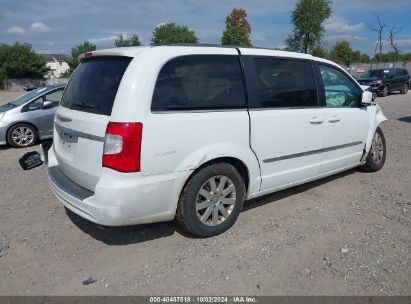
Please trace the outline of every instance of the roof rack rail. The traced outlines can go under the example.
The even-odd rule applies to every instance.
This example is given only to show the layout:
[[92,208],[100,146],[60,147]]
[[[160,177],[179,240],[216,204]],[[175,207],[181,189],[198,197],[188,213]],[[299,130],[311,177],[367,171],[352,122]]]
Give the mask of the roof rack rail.
[[166,44],[166,46],[185,46],[202,47],[211,47],[228,48],[235,48],[239,46],[231,45],[222,45],[216,44],[198,43],[173,43],[171,44]]
[[246,46],[230,45],[226,45],[201,43],[174,43],[170,44],[166,44],[166,46],[184,46],[203,47],[210,47],[229,48],[243,48],[256,49],[271,50],[280,51],[284,51],[286,50],[275,48],[262,47],[258,47],[252,46],[253,47]]

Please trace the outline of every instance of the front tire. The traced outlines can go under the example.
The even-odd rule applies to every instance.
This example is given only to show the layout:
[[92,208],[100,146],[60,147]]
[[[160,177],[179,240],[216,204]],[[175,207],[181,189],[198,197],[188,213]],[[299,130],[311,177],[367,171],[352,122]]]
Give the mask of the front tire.
[[13,126],[8,130],[7,135],[7,140],[10,145],[16,148],[23,148],[32,146],[36,143],[37,139],[37,131],[32,125],[24,123],[20,123]]
[[388,85],[384,85],[382,90],[380,94],[381,97],[387,97],[389,94],[389,87]]
[[199,237],[210,237],[220,234],[228,229],[234,224],[240,213],[245,197],[245,185],[241,176],[235,167],[226,163],[216,163],[205,167],[194,174],[189,180],[182,191],[178,204],[176,215],[176,219],[182,228],[194,236]]
[[367,157],[366,162],[360,169],[366,172],[375,172],[380,170],[384,165],[386,157],[386,143],[384,135],[380,127],[377,127],[376,131],[374,135],[369,153]]

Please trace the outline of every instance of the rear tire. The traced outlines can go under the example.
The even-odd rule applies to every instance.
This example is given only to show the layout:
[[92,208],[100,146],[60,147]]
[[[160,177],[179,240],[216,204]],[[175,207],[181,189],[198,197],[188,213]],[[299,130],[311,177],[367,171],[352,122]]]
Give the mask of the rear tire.
[[234,224],[240,213],[245,197],[245,185],[241,176],[235,167],[226,163],[215,163],[201,169],[197,172],[189,179],[182,192],[178,204],[176,214],[176,218],[181,227],[186,231],[194,236],[203,238],[218,235],[230,228]]
[[400,91],[401,94],[407,94],[409,87],[410,86],[406,83],[404,83]]
[[7,142],[12,146],[16,148],[23,148],[32,146],[36,144],[37,140],[37,133],[36,129],[32,125],[24,123],[18,123],[10,128],[7,133]]
[[376,131],[374,135],[369,153],[367,157],[366,162],[363,166],[360,167],[361,170],[367,172],[375,172],[380,170],[384,166],[386,157],[386,143],[384,135],[380,127],[377,127]]

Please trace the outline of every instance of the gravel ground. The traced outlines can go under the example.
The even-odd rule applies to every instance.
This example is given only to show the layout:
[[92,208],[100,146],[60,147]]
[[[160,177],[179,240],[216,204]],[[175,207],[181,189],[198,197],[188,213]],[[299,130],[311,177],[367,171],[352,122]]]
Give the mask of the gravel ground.
[[[48,184],[44,166],[24,173],[18,164],[18,157],[32,149],[17,150],[0,147],[1,192],[0,209],[0,295],[225,295],[411,295],[411,261],[410,257],[411,231],[411,91],[406,96],[397,94],[377,100],[389,120],[382,125],[387,140],[388,154],[385,167],[377,173],[365,173],[354,170],[247,202],[235,226],[223,235],[208,239],[193,239],[182,232],[174,222],[149,225],[114,228],[102,228],[66,211],[53,196]],[[88,285],[81,283],[90,276],[97,281]],[[0,93],[0,101],[4,102],[11,94]]]

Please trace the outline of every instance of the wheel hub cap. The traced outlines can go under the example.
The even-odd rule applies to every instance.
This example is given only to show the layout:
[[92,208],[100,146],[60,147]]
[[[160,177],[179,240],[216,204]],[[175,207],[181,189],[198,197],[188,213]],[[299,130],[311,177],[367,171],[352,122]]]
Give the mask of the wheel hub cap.
[[21,127],[17,127],[12,133],[12,139],[17,145],[22,146],[26,146],[32,143],[34,139],[34,135],[33,131],[30,128],[22,126]]
[[203,224],[210,226],[215,226],[220,224],[229,217],[234,207],[236,200],[236,189],[231,179],[226,176],[218,175],[207,180],[202,186],[197,194],[196,205],[197,216]]
[[372,144],[371,149],[371,155],[375,163],[379,164],[382,161],[384,153],[384,149],[383,142],[381,136],[377,133],[375,133]]

